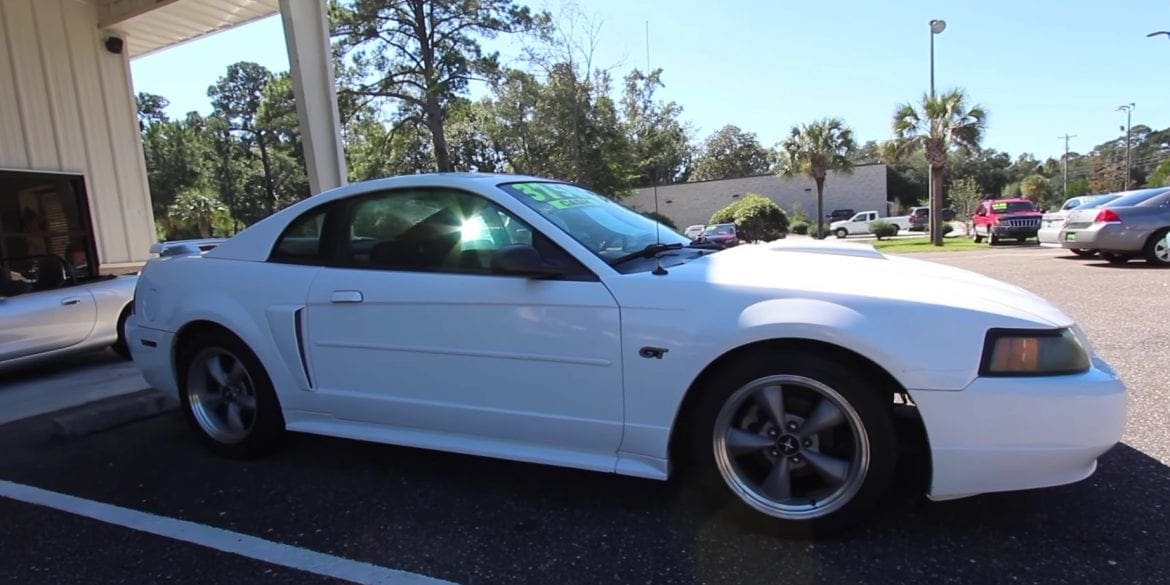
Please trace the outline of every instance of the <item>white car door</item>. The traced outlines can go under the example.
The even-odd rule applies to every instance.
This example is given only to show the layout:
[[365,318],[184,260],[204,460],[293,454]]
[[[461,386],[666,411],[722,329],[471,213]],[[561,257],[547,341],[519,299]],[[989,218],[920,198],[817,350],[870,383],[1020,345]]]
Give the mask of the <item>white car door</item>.
[[492,252],[507,244],[532,242],[547,257],[560,251],[562,263],[576,263],[532,229],[487,200],[463,192],[436,189],[392,192],[363,196],[347,209],[349,241],[339,246],[339,266],[324,268],[311,285],[306,308],[306,345],[315,386],[336,417],[433,432],[508,441],[593,453],[614,453],[620,443],[623,412],[618,305],[606,287],[580,264],[568,269],[566,278],[542,279],[495,275],[488,270]]
[[86,339],[93,330],[96,316],[96,304],[91,294],[78,286],[44,291],[31,292],[0,298],[0,362],[69,347]]

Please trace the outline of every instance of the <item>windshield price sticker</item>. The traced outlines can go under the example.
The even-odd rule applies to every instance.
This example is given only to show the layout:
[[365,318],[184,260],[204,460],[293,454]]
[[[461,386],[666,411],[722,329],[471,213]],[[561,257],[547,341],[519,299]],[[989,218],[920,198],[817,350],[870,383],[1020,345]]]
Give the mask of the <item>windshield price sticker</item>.
[[1002,211],[1007,209],[1009,204],[1005,203],[994,203],[991,208],[995,211]]
[[557,209],[565,209],[577,207],[593,206],[601,204],[595,198],[584,191],[571,186],[552,183],[516,183],[509,186],[533,200],[539,202],[546,203]]

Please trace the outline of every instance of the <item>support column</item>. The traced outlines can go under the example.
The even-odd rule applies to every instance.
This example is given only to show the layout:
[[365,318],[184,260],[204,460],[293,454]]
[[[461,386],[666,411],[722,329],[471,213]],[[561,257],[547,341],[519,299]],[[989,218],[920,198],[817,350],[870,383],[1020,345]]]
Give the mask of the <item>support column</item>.
[[311,192],[315,194],[345,184],[347,173],[343,147],[330,45],[330,32],[325,0],[280,0],[279,4],[287,48],[299,122]]

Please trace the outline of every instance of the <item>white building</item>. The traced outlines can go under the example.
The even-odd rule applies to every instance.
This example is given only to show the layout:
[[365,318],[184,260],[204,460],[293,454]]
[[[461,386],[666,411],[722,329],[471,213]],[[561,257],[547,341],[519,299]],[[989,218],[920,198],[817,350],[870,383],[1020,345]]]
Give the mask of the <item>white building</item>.
[[329,48],[329,32],[324,0],[0,0],[0,259],[48,253],[63,255],[75,249],[84,250],[104,272],[130,269],[146,261],[155,233],[129,63],[130,59],[280,12],[284,26],[312,192],[343,184],[345,173]]
[[[670,218],[681,230],[690,225],[705,224],[715,212],[732,203],[740,196],[750,193],[758,193],[771,199],[790,214],[799,209],[815,220],[817,206],[815,182],[803,175],[786,179],[767,174],[740,178],[683,183],[657,187],[659,212]],[[830,172],[824,184],[823,202],[826,214],[835,209],[874,210],[883,216],[887,214],[888,184],[888,168],[884,163],[856,166],[850,174]],[[622,202],[641,211],[653,211],[655,207],[653,188],[640,188],[631,197]]]

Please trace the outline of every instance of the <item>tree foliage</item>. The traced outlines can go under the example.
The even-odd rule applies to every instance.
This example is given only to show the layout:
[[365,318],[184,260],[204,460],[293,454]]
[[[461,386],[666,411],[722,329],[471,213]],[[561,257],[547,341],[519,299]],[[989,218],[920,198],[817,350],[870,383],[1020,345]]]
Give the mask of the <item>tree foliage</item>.
[[[968,98],[963,90],[953,89],[934,96],[924,95],[919,105],[907,103],[898,106],[893,117],[893,140],[886,144],[886,157],[896,160],[901,159],[916,151],[922,151],[930,168],[931,180],[934,191],[931,195],[931,228],[941,225],[941,216],[945,171],[951,151],[973,152],[978,150],[985,131],[987,115],[983,109],[976,105],[968,105]],[[942,245],[942,230],[932,229],[931,240],[936,245]]]
[[[818,228],[822,227],[825,217],[823,195],[825,179],[829,171],[845,174],[852,172],[853,164],[852,158],[856,146],[853,139],[852,130],[839,119],[827,118],[812,123],[792,127],[788,137],[781,142],[779,149],[781,175],[788,178],[802,173],[815,181],[817,192],[817,222]],[[819,228],[817,233],[824,233]]]
[[760,194],[748,193],[738,200],[719,210],[711,216],[710,223],[735,223],[740,239],[746,241],[769,241],[783,237],[788,231],[788,216],[774,201]]
[[770,171],[772,162],[768,151],[762,147],[754,133],[747,132],[734,125],[727,125],[713,133],[703,144],[696,159],[691,179],[697,181],[736,178],[764,174]]
[[440,171],[454,171],[445,126],[453,103],[474,79],[489,79],[499,72],[498,54],[484,51],[480,40],[493,38],[500,34],[533,30],[547,22],[547,14],[533,12],[511,0],[345,0],[330,4],[330,13],[338,48],[352,63],[358,83],[344,90],[357,96],[380,101],[391,100],[400,106],[404,114],[399,123],[417,125],[426,128],[432,143],[435,167]]

